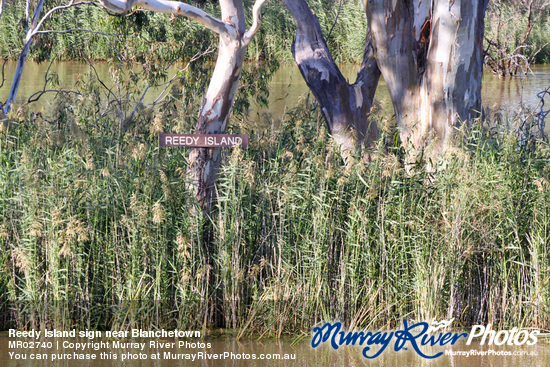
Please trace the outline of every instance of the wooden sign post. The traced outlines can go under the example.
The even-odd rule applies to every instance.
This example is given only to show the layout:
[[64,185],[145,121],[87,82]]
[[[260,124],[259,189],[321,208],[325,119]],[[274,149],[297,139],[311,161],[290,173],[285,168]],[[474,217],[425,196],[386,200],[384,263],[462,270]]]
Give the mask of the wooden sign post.
[[228,134],[159,134],[159,146],[168,147],[178,147],[176,146],[193,147],[216,148],[223,147],[233,147],[237,146],[246,147],[249,145],[249,136],[245,134],[232,135]]

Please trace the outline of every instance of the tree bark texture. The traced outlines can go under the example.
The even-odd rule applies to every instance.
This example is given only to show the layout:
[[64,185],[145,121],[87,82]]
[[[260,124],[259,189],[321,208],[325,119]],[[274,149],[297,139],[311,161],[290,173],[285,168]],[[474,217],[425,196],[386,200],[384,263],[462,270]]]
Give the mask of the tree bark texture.
[[[225,132],[227,126],[243,65],[248,42],[244,41],[246,26],[242,0],[220,0],[223,20],[233,25],[235,30],[234,36],[227,34],[220,34],[219,50],[218,57],[208,90],[204,99],[195,130],[196,134],[221,134]],[[221,162],[221,148],[195,148],[190,153],[189,160],[188,175],[190,179],[190,188],[205,214],[210,213],[215,199],[215,185]]]
[[[239,39],[226,39],[221,35],[218,58],[208,90],[204,99],[195,130],[195,134],[221,134],[225,132],[228,122],[235,94],[236,93],[244,59],[246,48]],[[205,214],[210,212],[215,198],[215,192],[214,188],[221,162],[221,148],[195,148],[190,152],[188,174],[190,181],[190,188]]]
[[388,87],[394,107],[401,140],[406,150],[409,164],[421,158],[434,160],[451,142],[454,128],[479,116],[481,109],[481,87],[483,56],[484,17],[487,4],[487,0],[445,0],[419,1],[407,0],[401,1],[367,0],[367,15],[371,29],[376,60]]
[[369,117],[377,84],[380,76],[380,72],[375,60],[370,35],[367,36],[363,61],[355,83],[351,84],[345,79],[332,57],[325,41],[318,19],[310,8],[305,0],[283,0],[284,4],[290,12],[296,25],[296,35],[292,47],[292,53],[304,79],[320,105],[330,133],[340,147],[342,156],[346,161],[351,153],[359,153],[361,148],[370,146],[379,136],[377,125]]

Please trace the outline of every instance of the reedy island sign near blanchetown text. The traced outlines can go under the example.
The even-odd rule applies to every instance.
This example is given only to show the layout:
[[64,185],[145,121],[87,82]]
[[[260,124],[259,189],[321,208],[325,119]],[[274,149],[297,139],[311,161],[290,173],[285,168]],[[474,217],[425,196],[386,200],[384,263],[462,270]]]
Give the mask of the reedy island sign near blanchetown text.
[[[395,340],[393,347],[394,351],[407,350],[406,345],[409,343],[417,354],[424,358],[431,359],[442,356],[444,352],[439,352],[433,355],[424,354],[420,347],[426,346],[430,347],[437,346],[454,345],[460,338],[467,338],[466,345],[470,345],[474,338],[482,338],[479,344],[498,345],[533,345],[538,342],[539,330],[520,330],[516,327],[510,330],[502,330],[497,332],[492,329],[490,324],[486,326],[480,325],[473,326],[470,333],[464,332],[460,333],[444,332],[434,334],[441,326],[434,327],[425,322],[421,322],[414,324],[409,324],[407,320],[403,320],[403,330],[381,332],[361,331],[343,331],[341,322],[328,323],[313,329],[312,347],[316,348],[322,343],[328,342],[333,349],[337,350],[342,346],[357,345],[363,347],[362,354],[365,358],[372,359],[377,357]],[[379,346],[378,350],[369,353],[371,346]],[[449,320],[443,327],[449,326],[453,320]]]

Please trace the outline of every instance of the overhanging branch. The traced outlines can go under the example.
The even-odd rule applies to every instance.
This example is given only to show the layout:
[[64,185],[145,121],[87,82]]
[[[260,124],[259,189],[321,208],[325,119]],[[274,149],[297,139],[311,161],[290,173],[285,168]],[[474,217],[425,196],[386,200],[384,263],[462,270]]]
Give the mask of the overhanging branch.
[[100,0],[100,3],[106,8],[118,14],[128,13],[133,6],[138,6],[151,11],[184,16],[197,21],[209,29],[221,35],[227,35],[235,39],[237,34],[235,27],[216,18],[204,11],[188,4],[176,1],[158,0]]
[[261,9],[268,0],[256,0],[253,9],[253,23],[250,29],[246,31],[243,37],[243,43],[248,46],[252,39],[258,31],[260,27],[262,18]]

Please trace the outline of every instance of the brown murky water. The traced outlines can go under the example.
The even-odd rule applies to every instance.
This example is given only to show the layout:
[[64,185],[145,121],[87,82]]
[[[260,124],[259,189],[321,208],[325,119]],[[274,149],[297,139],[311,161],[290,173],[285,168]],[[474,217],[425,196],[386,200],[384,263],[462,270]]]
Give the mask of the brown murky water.
[[[424,348],[423,352],[431,355],[441,352],[445,353],[440,357],[430,360],[418,356],[412,349],[396,352],[389,348],[375,359],[370,360],[361,356],[361,347],[343,347],[334,351],[326,345],[313,349],[307,340],[294,345],[290,342],[276,341],[261,342],[257,341],[182,341],[180,347],[177,340],[159,340],[163,343],[174,343],[174,344],[150,346],[152,339],[138,339],[121,341],[138,343],[133,347],[107,348],[86,348],[78,351],[67,343],[63,349],[63,343],[87,342],[87,339],[64,339],[50,338],[45,340],[52,341],[52,348],[10,348],[9,341],[24,340],[0,337],[0,365],[10,367],[55,366],[87,367],[126,366],[270,366],[313,366],[317,367],[352,366],[386,366],[397,367],[420,366],[440,367],[447,366],[482,366],[509,367],[516,366],[545,367],[550,366],[550,345],[540,342],[534,346],[512,347],[514,346],[490,347],[475,344],[467,345],[463,342],[450,347]],[[461,351],[474,351],[476,355],[466,356],[456,355]],[[106,339],[95,339],[95,343],[104,342],[113,342]],[[53,355],[64,360],[51,360]],[[90,359],[76,360],[77,357]]]
[[[489,73],[484,75],[482,92],[484,106],[489,107],[493,111],[499,111],[510,115],[518,111],[521,106],[532,108],[536,107],[539,102],[537,93],[550,86],[550,65],[533,66],[533,73],[511,78],[499,78]],[[308,88],[295,64],[283,65],[275,74],[270,84],[269,106],[267,110],[276,117],[283,115],[285,110],[294,107],[308,92]],[[30,96],[44,87],[46,71],[49,63],[38,64],[27,61],[18,94],[17,103],[27,101]],[[89,71],[89,67],[84,63],[74,62],[58,62],[52,65],[51,70],[58,75],[60,84],[65,87],[71,88],[80,76]],[[0,101],[5,101],[7,97],[15,69],[15,63],[11,62],[6,65],[4,86],[0,90]],[[376,94],[376,99],[380,101],[384,111],[393,114],[386,85],[381,81]],[[104,62],[95,64],[99,77],[109,85],[110,73],[108,64]],[[352,83],[356,78],[357,65],[344,65],[340,70]],[[35,108],[47,107],[49,101],[54,97],[52,93],[35,104]],[[155,100],[159,91],[152,90],[144,102]],[[170,77],[174,75],[177,67],[173,67],[167,72]],[[252,113],[263,112],[257,108]]]

